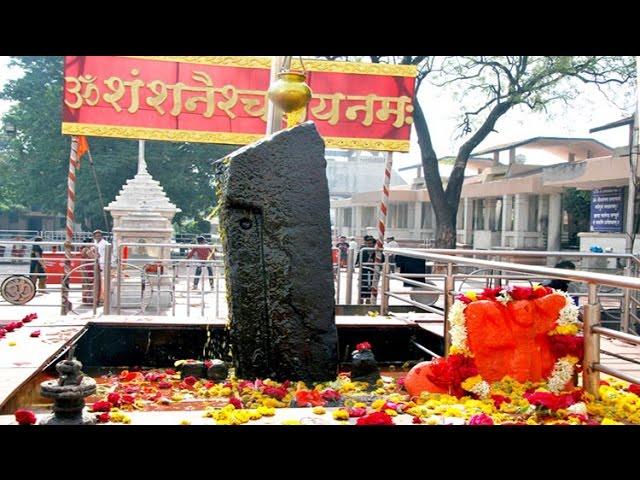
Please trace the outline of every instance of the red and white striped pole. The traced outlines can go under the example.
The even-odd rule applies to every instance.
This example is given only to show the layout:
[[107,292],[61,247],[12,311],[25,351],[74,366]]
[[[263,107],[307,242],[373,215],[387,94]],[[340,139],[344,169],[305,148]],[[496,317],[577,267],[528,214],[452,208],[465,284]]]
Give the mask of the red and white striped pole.
[[378,212],[378,238],[376,243],[375,260],[373,280],[372,291],[372,304],[375,304],[378,292],[379,270],[376,265],[382,263],[382,251],[384,244],[389,202],[389,191],[392,171],[393,157],[392,152],[387,152],[386,155],[384,178],[382,190],[382,195]]
[[71,244],[73,240],[75,201],[75,188],[76,176],[75,172],[78,158],[78,137],[72,135],[70,159],[69,163],[67,196],[68,196],[66,219],[66,231],[64,249],[65,253],[64,274],[61,291],[62,297],[62,305],[61,307],[62,315],[66,315],[71,310],[72,306],[68,298],[69,290],[71,267]]

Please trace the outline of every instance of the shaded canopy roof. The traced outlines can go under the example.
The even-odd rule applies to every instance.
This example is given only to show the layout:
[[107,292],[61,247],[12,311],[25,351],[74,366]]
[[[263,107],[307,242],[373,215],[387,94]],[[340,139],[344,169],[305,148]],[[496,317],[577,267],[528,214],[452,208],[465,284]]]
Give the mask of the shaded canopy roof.
[[546,137],[534,137],[528,139],[499,145],[475,152],[474,155],[479,155],[486,154],[508,150],[518,147],[537,148],[559,156],[566,156],[570,153],[574,153],[579,157],[596,157],[612,155],[613,149],[599,141],[589,138]]

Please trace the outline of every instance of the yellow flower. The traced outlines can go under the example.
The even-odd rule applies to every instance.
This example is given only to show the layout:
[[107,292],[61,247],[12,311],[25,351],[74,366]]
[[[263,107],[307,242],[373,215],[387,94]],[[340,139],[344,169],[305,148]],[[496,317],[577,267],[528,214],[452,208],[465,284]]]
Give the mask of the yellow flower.
[[187,419],[183,419],[180,421],[180,425],[190,425],[191,423],[191,421]]
[[371,408],[375,410],[378,410],[387,402],[383,399],[378,399],[374,401],[373,401],[371,405]]
[[385,409],[385,413],[386,413],[390,416],[396,416],[398,415],[397,411],[396,411],[392,409]]
[[339,409],[334,411],[332,415],[334,419],[339,420],[348,420],[349,418],[349,414],[347,410],[343,409]]
[[577,335],[577,334],[579,330],[577,325],[573,324],[569,324],[565,325],[559,325],[553,330],[548,334],[552,335]]
[[229,396],[231,393],[231,388],[227,387],[225,387],[220,390],[220,396]]
[[469,290],[465,292],[465,296],[471,300],[473,301],[477,301],[478,299],[476,292],[472,290]]
[[16,346],[16,342],[14,341],[9,341],[8,344],[8,346]]
[[312,409],[313,414],[322,415],[326,413],[326,411],[324,407],[320,406],[317,406]]
[[479,375],[475,375],[477,376],[470,377],[465,380],[461,385],[463,389],[467,391],[471,391],[478,383],[482,382],[482,377]]
[[263,406],[261,406],[257,408],[258,413],[259,413],[263,416],[274,416],[276,412],[274,408],[267,407]]
[[623,423],[617,422],[609,418],[604,418],[601,423],[601,425],[624,425]]
[[184,399],[184,396],[178,393],[175,393],[171,398],[174,402],[178,402]]
[[294,419],[290,419],[288,420],[284,420],[280,423],[283,425],[301,425],[301,421],[299,420]]

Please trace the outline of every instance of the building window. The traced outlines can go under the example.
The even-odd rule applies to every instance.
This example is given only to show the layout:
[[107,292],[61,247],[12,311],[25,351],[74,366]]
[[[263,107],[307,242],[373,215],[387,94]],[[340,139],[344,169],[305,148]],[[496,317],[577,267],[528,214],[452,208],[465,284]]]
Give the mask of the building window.
[[352,225],[352,208],[347,208],[343,209],[343,219],[342,226],[347,227],[351,227]]
[[362,228],[376,227],[376,211],[375,207],[362,207]]
[[402,203],[392,204],[389,205],[388,219],[388,223],[390,228],[408,228],[408,204],[405,202]]
[[433,229],[432,204],[429,202],[421,202],[421,214],[422,222],[421,229]]

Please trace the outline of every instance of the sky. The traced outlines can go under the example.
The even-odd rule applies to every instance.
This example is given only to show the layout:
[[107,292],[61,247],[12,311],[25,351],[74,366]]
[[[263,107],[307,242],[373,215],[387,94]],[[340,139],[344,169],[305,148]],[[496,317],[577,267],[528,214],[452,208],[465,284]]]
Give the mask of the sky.
[[[477,149],[485,148],[500,144],[538,136],[571,137],[588,137],[593,138],[611,147],[618,147],[628,144],[628,131],[626,127],[590,134],[589,129],[623,118],[633,112],[624,112],[610,102],[593,86],[585,85],[579,98],[567,107],[557,104],[551,108],[551,118],[543,113],[535,113],[527,109],[519,109],[510,111],[498,121],[496,128],[497,132],[492,132]],[[439,157],[453,155],[466,138],[456,139],[456,126],[459,122],[460,108],[459,103],[452,97],[452,92],[424,84],[419,94],[420,102],[426,114],[434,147]],[[415,164],[420,162],[420,155],[415,130],[411,138],[411,148],[408,154],[398,153],[394,154],[394,165],[396,169]],[[8,67],[9,57],[0,56],[0,90],[6,81],[21,77],[21,70]],[[535,152],[523,150],[528,162],[548,164],[551,160],[542,156],[536,157]],[[10,103],[0,99],[0,116],[8,110]],[[408,182],[413,178],[414,170],[399,172]]]

